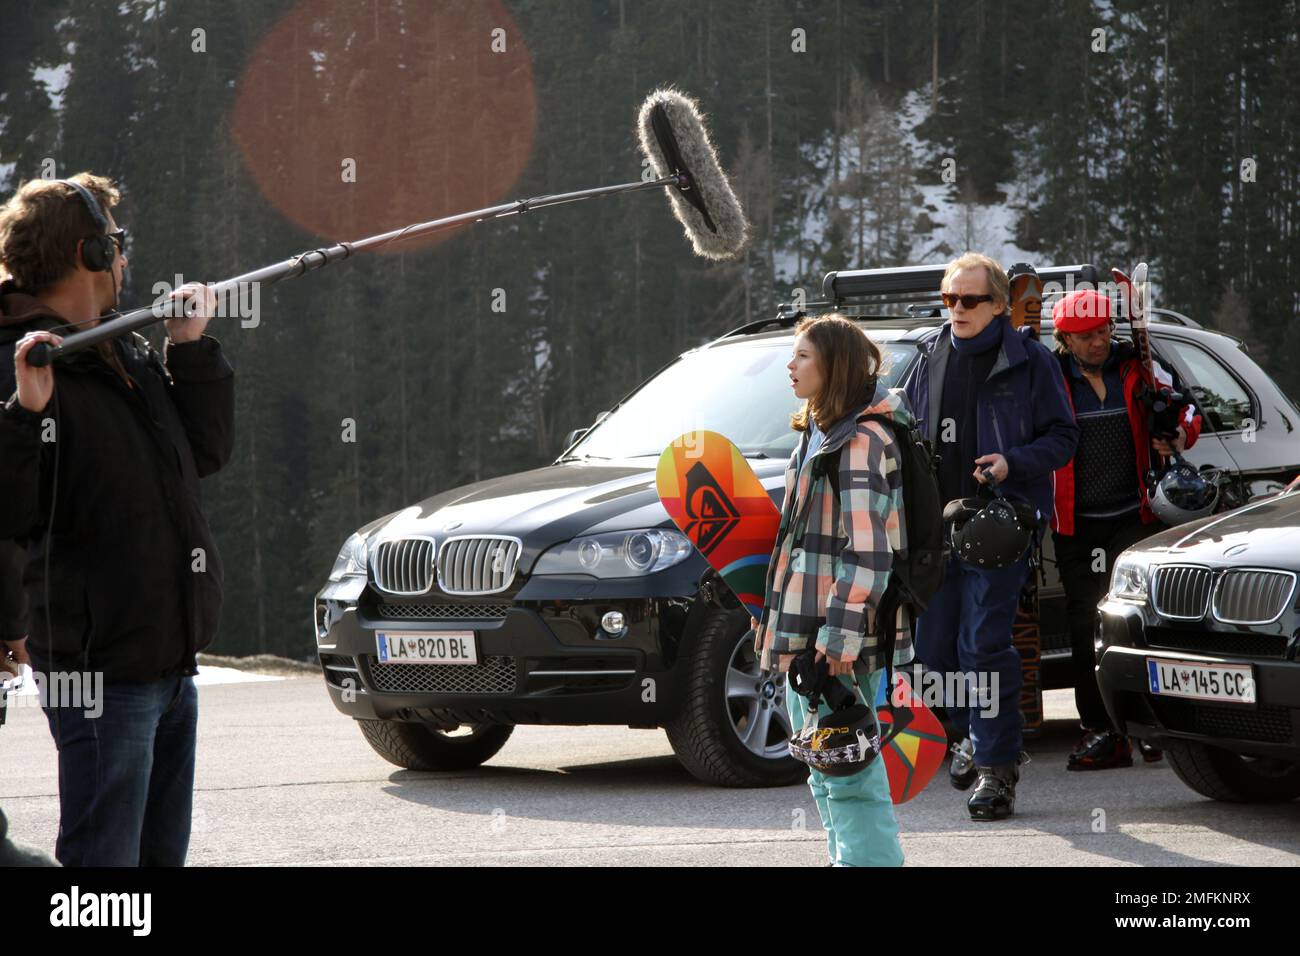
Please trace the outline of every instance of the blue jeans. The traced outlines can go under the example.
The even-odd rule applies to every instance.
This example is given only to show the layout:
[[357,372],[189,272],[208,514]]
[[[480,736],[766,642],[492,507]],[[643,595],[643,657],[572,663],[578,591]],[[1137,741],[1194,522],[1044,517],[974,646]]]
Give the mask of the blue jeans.
[[[915,623],[914,645],[916,656],[930,672],[973,675],[991,691],[994,675],[997,680],[996,708],[990,699],[986,707],[966,696],[966,706],[959,706],[949,697],[944,706],[957,730],[971,737],[978,766],[991,766],[1015,763],[1021,754],[1023,725],[1018,702],[1022,683],[1021,657],[1013,644],[1012,630],[1020,592],[1029,570],[1027,557],[1006,568],[994,570],[978,569],[954,556],[948,562],[944,584]],[[994,710],[993,716],[985,716],[984,710]]]
[[[826,833],[830,861],[836,866],[901,866],[904,860],[899,839],[899,827],[894,813],[887,773],[883,757],[877,757],[864,771],[845,777],[829,776],[810,768],[809,784]],[[798,734],[807,718],[809,700],[789,689],[786,695],[794,732]],[[869,678],[864,675],[856,677],[863,695],[868,702],[874,702],[883,677],[883,671],[876,671]],[[832,712],[823,699],[817,713],[824,716]]]
[[102,714],[88,718],[81,707],[46,707],[45,712],[59,755],[60,825],[55,857],[65,866],[183,866],[186,857],[191,827],[197,716],[197,693],[192,677],[175,676],[152,684],[104,684]]

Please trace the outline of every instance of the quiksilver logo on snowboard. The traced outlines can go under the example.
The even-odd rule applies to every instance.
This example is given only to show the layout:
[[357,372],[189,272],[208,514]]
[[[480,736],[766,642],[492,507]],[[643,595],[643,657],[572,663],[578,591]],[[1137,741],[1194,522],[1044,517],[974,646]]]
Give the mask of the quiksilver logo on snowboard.
[[707,556],[739,522],[739,512],[711,473],[702,462],[698,462],[687,472],[685,506],[687,517],[693,519],[684,531],[702,554]]

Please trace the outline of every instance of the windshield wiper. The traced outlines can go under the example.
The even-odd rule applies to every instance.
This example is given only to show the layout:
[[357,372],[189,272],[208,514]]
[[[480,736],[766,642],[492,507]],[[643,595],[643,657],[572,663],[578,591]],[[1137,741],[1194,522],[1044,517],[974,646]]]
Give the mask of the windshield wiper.
[[572,461],[599,460],[609,460],[607,456],[596,456],[584,453],[580,455],[573,455],[562,457],[559,461],[560,463]]
[[[651,457],[658,457],[662,454],[662,450],[658,450],[624,455],[620,457],[626,458]],[[761,451],[750,451],[748,452],[742,452],[743,456],[748,459],[767,459],[772,457]]]

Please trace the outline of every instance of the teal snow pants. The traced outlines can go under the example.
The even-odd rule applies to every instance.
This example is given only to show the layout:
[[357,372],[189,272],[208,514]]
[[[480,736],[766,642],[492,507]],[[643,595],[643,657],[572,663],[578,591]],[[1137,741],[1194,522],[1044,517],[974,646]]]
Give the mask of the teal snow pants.
[[[810,770],[809,784],[825,830],[831,863],[836,866],[902,866],[903,855],[899,839],[899,829],[892,805],[886,768],[882,757],[878,757],[864,770],[847,777],[827,776],[816,770]],[[807,717],[808,699],[791,691],[786,694],[793,728],[796,733],[802,728]],[[882,670],[869,675],[855,675],[865,699],[874,702],[884,675]],[[823,717],[831,712],[823,700],[818,711]],[[848,676],[838,678],[847,682]]]

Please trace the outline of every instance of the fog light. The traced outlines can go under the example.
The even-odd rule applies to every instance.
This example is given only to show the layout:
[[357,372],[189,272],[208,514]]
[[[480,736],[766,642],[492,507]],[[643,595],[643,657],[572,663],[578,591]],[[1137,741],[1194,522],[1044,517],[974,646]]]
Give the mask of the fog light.
[[623,613],[616,611],[610,611],[603,615],[601,622],[602,628],[608,633],[617,635],[622,633],[625,629],[625,619]]
[[322,644],[327,642],[329,629],[332,623],[332,618],[328,605],[322,601],[317,601],[315,608],[315,622],[317,643]]

